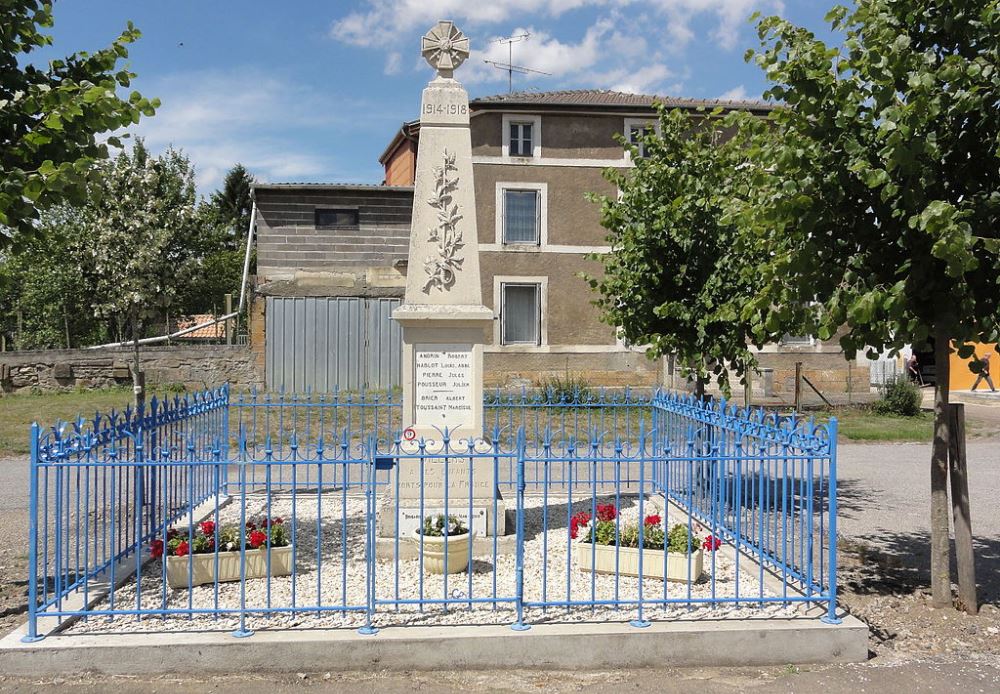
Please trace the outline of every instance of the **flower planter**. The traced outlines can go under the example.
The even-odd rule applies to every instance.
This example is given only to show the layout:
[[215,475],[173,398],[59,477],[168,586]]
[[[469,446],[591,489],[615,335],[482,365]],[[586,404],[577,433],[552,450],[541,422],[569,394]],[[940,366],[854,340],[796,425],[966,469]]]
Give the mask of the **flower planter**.
[[[216,578],[219,582],[240,581],[240,551],[229,551],[227,552],[196,554],[181,557],[168,555],[166,563],[168,585],[172,588],[184,588],[189,586],[189,566],[191,566],[191,585],[200,585],[215,582]],[[268,577],[268,556],[267,549],[246,549],[245,575],[247,579]],[[292,546],[270,548],[270,576],[286,576],[292,574]],[[216,557],[218,557],[218,574],[216,577]]]
[[[421,535],[418,528],[411,533],[419,552],[421,540],[423,544],[423,562],[424,570],[430,573],[439,574],[445,574],[445,536]],[[475,533],[467,532],[462,534],[447,536],[447,570],[448,574],[463,572],[468,568],[470,543]]]
[[[574,559],[581,570],[609,574],[616,574],[616,549],[618,553],[617,572],[621,575],[639,577],[639,548],[623,547],[617,548],[612,545],[593,545],[587,542],[578,542],[573,545]],[[643,578],[680,582],[697,581],[703,570],[703,551],[699,548],[691,554],[672,552],[667,553],[666,577],[664,577],[664,549],[642,549],[642,570]],[[690,575],[688,569],[690,559]]]

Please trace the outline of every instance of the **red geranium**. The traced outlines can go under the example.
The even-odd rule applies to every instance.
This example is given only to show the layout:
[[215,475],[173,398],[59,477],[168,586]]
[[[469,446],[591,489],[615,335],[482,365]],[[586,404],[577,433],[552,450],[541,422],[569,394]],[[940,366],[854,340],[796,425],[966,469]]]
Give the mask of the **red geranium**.
[[187,541],[181,541],[177,546],[174,552],[175,556],[181,557],[189,555],[189,546]]
[[257,549],[267,541],[267,534],[257,529],[249,534],[249,543],[251,548]]
[[722,540],[711,535],[707,536],[702,543],[702,549],[713,552],[719,549],[723,545]]
[[657,514],[651,514],[646,517],[644,521],[644,525],[648,525],[658,526],[662,523],[662,518]]
[[150,557],[155,559],[162,557],[164,548],[164,544],[162,540],[157,539],[150,542]]
[[602,504],[596,506],[597,514],[597,519],[600,521],[609,521],[614,520],[617,516],[617,508],[612,504]]
[[590,514],[586,512],[579,512],[571,517],[570,528],[570,535],[572,539],[577,539],[579,528],[586,525],[590,522],[591,518]]
[[200,528],[203,534],[210,536],[214,534],[215,528],[215,523],[212,521],[205,521],[200,524]]

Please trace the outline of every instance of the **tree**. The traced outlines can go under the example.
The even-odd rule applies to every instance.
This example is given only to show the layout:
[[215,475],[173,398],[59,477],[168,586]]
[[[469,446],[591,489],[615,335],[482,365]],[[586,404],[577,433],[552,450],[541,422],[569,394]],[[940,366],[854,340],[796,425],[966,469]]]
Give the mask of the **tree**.
[[245,248],[245,238],[250,221],[253,203],[251,193],[255,180],[248,170],[241,164],[237,163],[226,174],[222,188],[211,195],[211,204],[218,212],[219,218],[229,233],[229,243],[227,247],[231,250],[238,250],[241,245]]
[[92,191],[86,220],[90,254],[85,266],[93,282],[98,299],[95,306],[97,315],[114,318],[128,326],[135,350],[133,375],[137,406],[143,402],[143,385],[139,367],[139,341],[143,321],[170,309],[180,287],[190,280],[192,244],[197,225],[193,168],[188,159],[173,149],[156,158],[150,156],[140,140],[130,153],[123,153],[101,166],[101,189]]
[[744,317],[754,322],[758,341],[769,339],[793,319],[796,307],[809,306],[801,322],[822,340],[846,326],[841,344],[850,357],[866,347],[870,353],[932,343],[936,354],[935,430],[931,469],[931,575],[934,605],[950,605],[948,514],[948,360],[953,342],[962,356],[971,355],[970,341],[996,342],[1000,328],[1000,8],[998,0],[860,0],[853,11],[838,6],[827,16],[834,29],[847,35],[842,48],[827,46],[808,31],[775,16],[759,21],[760,51],[748,53],[763,69],[772,85],[765,95],[788,105],[772,114],[781,139],[763,153],[773,177],[756,212],[756,242],[771,253],[761,268],[760,289]]
[[83,229],[81,209],[60,205],[45,211],[40,220],[40,234],[24,244],[17,254],[12,254],[0,263],[0,311],[7,318],[4,332],[17,332],[16,349],[69,348],[107,338],[106,325],[94,320],[91,303],[94,298],[94,288],[86,276],[80,272],[80,260],[87,245]]
[[[703,397],[705,384],[713,375],[725,391],[729,390],[729,370],[741,377],[756,363],[747,346],[751,325],[742,319],[744,304],[753,293],[755,255],[744,244],[734,216],[754,193],[756,141],[767,135],[748,113],[732,113],[723,117],[720,112],[692,114],[660,108],[658,132],[643,136],[643,157],[636,146],[630,146],[636,168],[630,170],[610,169],[604,175],[620,192],[620,196],[597,198],[602,204],[602,223],[609,231],[610,253],[594,257],[603,263],[603,276],[586,278],[601,297],[596,301],[605,322],[612,324],[629,343],[647,345],[648,356],[675,355],[685,374],[694,377],[698,394]],[[723,130],[733,136],[721,137]]]
[[236,164],[226,175],[221,189],[214,192],[206,203],[199,206],[198,211],[200,232],[195,243],[199,260],[190,282],[184,289],[178,303],[186,313],[214,312],[225,294],[238,292],[242,278],[246,245],[246,237],[252,210],[251,188],[255,180],[242,164]]
[[61,202],[83,203],[96,161],[109,157],[109,147],[121,147],[120,137],[112,134],[101,142],[97,136],[116,132],[138,122],[141,115],[152,116],[159,100],[149,101],[133,90],[125,100],[118,95],[117,88],[128,88],[135,75],[118,65],[128,57],[127,47],[141,36],[131,22],[110,47],[92,53],[78,52],[63,59],[51,61],[45,70],[29,62],[33,50],[52,44],[52,38],[39,30],[53,27],[52,3],[39,0],[9,0],[0,7],[0,249],[13,241],[22,242],[39,233],[39,210]]

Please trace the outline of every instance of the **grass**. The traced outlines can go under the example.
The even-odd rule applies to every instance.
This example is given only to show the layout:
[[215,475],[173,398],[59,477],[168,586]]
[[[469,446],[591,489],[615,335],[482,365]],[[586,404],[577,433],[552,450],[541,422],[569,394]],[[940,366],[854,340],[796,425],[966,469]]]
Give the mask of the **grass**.
[[933,416],[927,412],[922,412],[914,417],[906,417],[877,414],[866,408],[835,408],[824,413],[816,419],[824,421],[835,415],[838,420],[838,428],[841,438],[851,441],[911,442],[930,442],[933,431]]
[[[44,426],[51,426],[57,422],[75,419],[79,415],[92,417],[95,411],[107,412],[112,409],[122,409],[131,403],[133,398],[131,387],[123,387],[96,390],[6,395],[0,398],[0,455],[25,454],[29,452],[29,432],[31,424],[35,421]],[[150,390],[147,397],[154,395]]]

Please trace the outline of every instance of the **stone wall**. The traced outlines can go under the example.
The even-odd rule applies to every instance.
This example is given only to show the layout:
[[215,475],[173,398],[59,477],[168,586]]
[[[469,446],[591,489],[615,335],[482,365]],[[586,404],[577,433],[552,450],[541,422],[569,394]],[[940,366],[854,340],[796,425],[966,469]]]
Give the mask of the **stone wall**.
[[[118,384],[127,385],[131,383],[130,365],[133,353],[128,349],[79,349],[12,352],[0,353],[0,391],[11,392],[31,389],[52,390],[105,387]],[[142,347],[140,354],[141,365],[146,374],[147,386],[182,384],[189,389],[202,389],[228,383],[243,387],[260,385],[261,381],[250,350],[245,346],[201,345],[197,346],[162,346]]]
[[529,387],[545,383],[551,379],[574,379],[595,387],[655,387],[663,384],[663,360],[649,360],[643,353],[627,350],[581,353],[500,352],[487,352],[484,356],[484,386],[489,387]]

